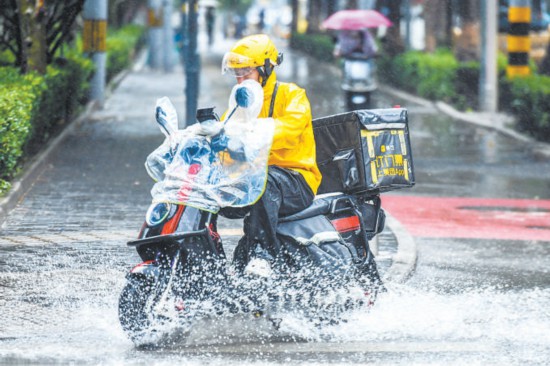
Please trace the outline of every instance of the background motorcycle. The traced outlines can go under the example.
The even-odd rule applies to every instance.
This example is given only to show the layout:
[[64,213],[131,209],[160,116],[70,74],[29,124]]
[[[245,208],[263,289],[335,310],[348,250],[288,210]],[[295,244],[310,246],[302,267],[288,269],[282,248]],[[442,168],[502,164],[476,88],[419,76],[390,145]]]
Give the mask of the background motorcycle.
[[[179,203],[154,202],[148,211],[138,239],[127,243],[136,249],[143,262],[135,266],[127,275],[127,281],[119,299],[119,318],[123,329],[136,344],[155,343],[178,327],[178,337],[183,337],[191,331],[195,321],[206,317],[248,314],[254,317],[266,317],[278,328],[281,312],[306,309],[307,316],[317,322],[336,319],[348,308],[373,303],[377,292],[382,286],[373,256],[369,248],[369,241],[384,228],[384,215],[378,195],[359,194],[355,195],[331,194],[317,197],[312,205],[303,211],[280,219],[277,232],[284,250],[277,259],[275,275],[268,279],[250,278],[241,273],[234,273],[227,261],[220,236],[217,232],[217,215],[210,210],[198,208],[185,203],[187,197],[203,188],[196,177],[208,170],[204,159],[190,160],[187,168],[186,182],[179,189]],[[170,143],[170,149],[188,157],[194,153],[215,149],[212,145],[217,139],[196,135],[185,141],[191,150]],[[175,129],[166,122],[162,112],[157,111],[157,120],[167,135],[174,135]],[[199,122],[217,118],[211,108],[197,112]],[[346,294],[335,302],[333,296],[326,296],[335,291],[342,291]]]
[[353,54],[343,59],[343,80],[341,87],[345,94],[346,109],[350,111],[371,108],[372,94],[378,88],[375,72],[375,57],[365,58],[360,55],[354,56]]

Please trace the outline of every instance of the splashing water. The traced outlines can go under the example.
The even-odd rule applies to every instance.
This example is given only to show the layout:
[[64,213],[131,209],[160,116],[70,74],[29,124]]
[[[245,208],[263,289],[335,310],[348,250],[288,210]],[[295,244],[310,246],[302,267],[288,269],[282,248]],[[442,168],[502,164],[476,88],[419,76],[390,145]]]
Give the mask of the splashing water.
[[316,364],[320,363],[341,364],[369,361],[412,364],[473,362],[481,360],[494,364],[512,361],[533,364],[544,364],[550,357],[550,310],[550,289],[508,290],[496,287],[463,290],[453,293],[388,283],[388,292],[380,294],[375,306],[369,309],[361,308],[348,314],[344,321],[319,328],[298,313],[289,313],[282,316],[278,331],[274,330],[273,323],[263,317],[257,318],[240,315],[223,319],[206,319],[194,325],[192,334],[186,342],[152,350],[137,349],[125,336],[118,321],[118,297],[125,282],[125,271],[136,261],[116,243],[102,243],[103,249],[97,250],[97,243],[88,243],[67,247],[61,245],[46,247],[13,246],[1,248],[3,260],[0,264],[0,305],[4,319],[0,331],[0,362],[120,363],[137,361],[161,364],[185,360],[186,364],[259,364]]

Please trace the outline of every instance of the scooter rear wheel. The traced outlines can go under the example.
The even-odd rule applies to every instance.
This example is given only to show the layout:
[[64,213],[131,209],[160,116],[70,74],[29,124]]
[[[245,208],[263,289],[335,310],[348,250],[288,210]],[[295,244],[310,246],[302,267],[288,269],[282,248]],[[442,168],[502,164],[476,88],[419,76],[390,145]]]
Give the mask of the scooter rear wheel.
[[351,111],[363,109],[367,109],[371,108],[371,92],[360,92],[346,91],[345,95],[346,105],[347,111]]

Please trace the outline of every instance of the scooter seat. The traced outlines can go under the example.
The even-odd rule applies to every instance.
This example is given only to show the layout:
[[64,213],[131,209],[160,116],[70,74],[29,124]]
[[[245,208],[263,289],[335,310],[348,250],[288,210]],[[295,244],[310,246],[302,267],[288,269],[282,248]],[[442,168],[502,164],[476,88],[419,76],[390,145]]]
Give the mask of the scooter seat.
[[338,192],[336,193],[329,193],[316,196],[313,202],[310,206],[303,210],[291,215],[279,218],[279,223],[294,221],[305,219],[319,215],[325,215],[329,213],[333,208],[333,202],[338,199],[338,200],[343,199],[350,197],[350,196],[343,193]]

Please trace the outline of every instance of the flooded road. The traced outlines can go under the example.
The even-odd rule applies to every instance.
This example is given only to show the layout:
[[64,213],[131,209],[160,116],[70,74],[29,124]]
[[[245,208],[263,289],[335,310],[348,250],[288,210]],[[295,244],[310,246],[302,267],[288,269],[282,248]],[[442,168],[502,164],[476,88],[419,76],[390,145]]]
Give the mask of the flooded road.
[[[421,249],[422,258],[417,272],[406,285],[388,284],[389,292],[383,295],[370,313],[351,314],[347,323],[327,328],[322,332],[298,319],[286,319],[280,332],[274,332],[269,326],[251,318],[201,324],[188,342],[158,349],[136,349],[123,333],[119,325],[116,311],[118,295],[124,283],[124,272],[138,261],[136,255],[121,245],[123,238],[112,237],[99,241],[78,242],[56,238],[56,244],[40,245],[29,240],[23,245],[1,245],[0,304],[5,315],[0,335],[0,359],[2,363],[151,364],[183,363],[192,365],[209,364],[213,365],[328,364],[347,364],[373,362],[384,364],[461,364],[465,362],[499,364],[520,360],[526,364],[545,364],[548,353],[548,337],[550,292],[548,287],[505,285],[506,277],[498,276],[500,282],[492,283],[489,275],[474,267],[478,280],[474,280],[474,272],[464,277],[463,259],[443,261],[437,243],[424,243]],[[462,249],[463,243],[451,242],[456,249],[451,251],[455,257]]]
[[[429,199],[468,198],[479,200],[471,212],[472,220],[484,220],[490,198],[503,200],[491,217],[509,216],[510,212],[517,212],[518,199],[528,200],[533,208],[511,219],[528,221],[548,214],[536,204],[550,199],[550,162],[535,159],[527,145],[491,131],[457,122],[433,109],[380,93],[375,98],[377,108],[398,104],[409,109],[417,187],[384,195],[389,213],[397,217],[414,235],[419,257],[414,275],[404,284],[390,282],[374,308],[349,315],[348,321],[320,330],[297,318],[288,318],[276,334],[262,320],[236,318],[198,325],[188,342],[158,349],[137,349],[126,337],[118,323],[117,304],[126,272],[139,262],[136,252],[124,244],[136,236],[150,200],[150,181],[142,165],[146,155],[163,141],[151,118],[155,99],[166,94],[181,105],[181,74],[161,75],[144,70],[127,76],[104,111],[95,113],[90,121],[75,129],[60,148],[36,183],[0,228],[0,364],[71,364],[301,365],[398,364],[498,365],[503,364],[544,365],[550,357],[550,274],[550,234],[547,240],[508,240],[483,237],[465,238],[463,232],[452,230],[458,223],[430,216]],[[299,55],[287,56],[279,74],[282,80],[294,80],[308,90],[316,117],[344,111],[339,87],[338,70]],[[228,82],[216,79],[220,68],[205,58],[204,66],[211,97],[219,107],[226,104]],[[416,199],[426,198],[426,205],[413,223],[398,208]],[[231,232],[240,225],[226,223],[226,246],[233,247],[239,237]],[[378,259],[384,272],[384,258],[391,254],[382,252]],[[497,219],[493,232],[504,230]],[[408,225],[423,225],[419,231]],[[544,228],[527,229],[545,233]]]

